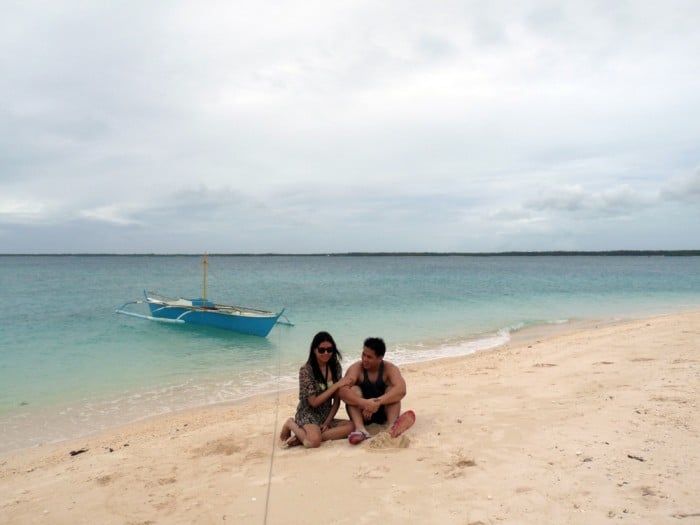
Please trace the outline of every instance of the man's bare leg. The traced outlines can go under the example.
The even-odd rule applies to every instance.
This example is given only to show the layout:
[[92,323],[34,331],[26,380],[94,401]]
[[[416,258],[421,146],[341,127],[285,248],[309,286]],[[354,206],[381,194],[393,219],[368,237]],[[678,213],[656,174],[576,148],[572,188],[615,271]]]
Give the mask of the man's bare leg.
[[385,406],[385,411],[387,418],[387,424],[389,428],[391,427],[398,418],[401,412],[401,401],[391,404]]
[[[346,404],[347,412],[354,426],[354,432],[361,432],[368,435],[367,430],[365,426],[365,420],[362,411],[362,409],[358,406]],[[356,385],[352,387],[353,391],[360,396],[362,396],[361,389]]]
[[365,422],[361,411],[359,407],[353,406],[347,406],[347,410],[352,423],[353,423],[355,431],[363,432],[367,433],[365,426]]

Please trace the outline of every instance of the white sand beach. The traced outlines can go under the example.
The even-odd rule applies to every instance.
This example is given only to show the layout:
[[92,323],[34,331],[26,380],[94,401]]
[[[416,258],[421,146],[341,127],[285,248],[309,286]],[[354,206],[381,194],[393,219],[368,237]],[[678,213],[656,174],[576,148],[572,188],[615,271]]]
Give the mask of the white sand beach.
[[[443,524],[562,523],[700,524],[700,311],[610,324],[516,341],[504,347],[467,356],[401,367],[409,387],[403,408],[416,411],[417,423],[396,440],[381,433],[355,447],[344,441],[324,442],[319,449],[281,448],[277,437],[283,421],[294,413],[297,393],[287,391],[236,403],[162,416],[76,440],[33,448],[0,456],[0,522],[13,524],[46,523],[156,524],[163,523],[371,524],[439,523]],[[356,356],[346,355],[346,366]]]

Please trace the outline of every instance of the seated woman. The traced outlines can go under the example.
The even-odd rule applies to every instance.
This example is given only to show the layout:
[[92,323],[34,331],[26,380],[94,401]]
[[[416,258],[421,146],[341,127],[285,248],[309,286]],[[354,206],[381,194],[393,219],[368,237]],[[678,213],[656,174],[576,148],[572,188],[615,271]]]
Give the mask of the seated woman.
[[342,357],[331,335],[326,332],[320,332],[315,335],[310,346],[309,356],[305,365],[299,369],[299,401],[294,419],[290,417],[284,424],[280,436],[284,446],[302,445],[308,448],[319,447],[322,441],[346,438],[354,428],[353,422],[346,420],[334,419],[340,406],[339,389],[349,383],[347,378],[343,378],[340,361]]

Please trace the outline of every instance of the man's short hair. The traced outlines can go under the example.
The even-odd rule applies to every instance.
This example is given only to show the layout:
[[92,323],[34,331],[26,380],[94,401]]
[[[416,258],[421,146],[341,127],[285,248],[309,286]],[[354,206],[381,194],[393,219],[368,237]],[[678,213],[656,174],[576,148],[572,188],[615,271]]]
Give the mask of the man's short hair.
[[382,338],[372,337],[368,337],[364,342],[364,346],[374,351],[378,357],[383,357],[386,352],[386,346],[384,341]]

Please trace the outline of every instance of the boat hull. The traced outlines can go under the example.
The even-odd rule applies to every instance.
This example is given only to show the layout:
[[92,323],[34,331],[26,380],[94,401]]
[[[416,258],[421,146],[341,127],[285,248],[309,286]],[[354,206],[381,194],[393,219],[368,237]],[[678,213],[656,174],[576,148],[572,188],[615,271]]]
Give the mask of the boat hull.
[[245,334],[266,337],[277,322],[284,310],[277,313],[224,305],[217,305],[207,302],[204,307],[201,300],[190,300],[180,299],[172,301],[159,300],[147,296],[146,301],[153,318],[198,325],[209,326]]

